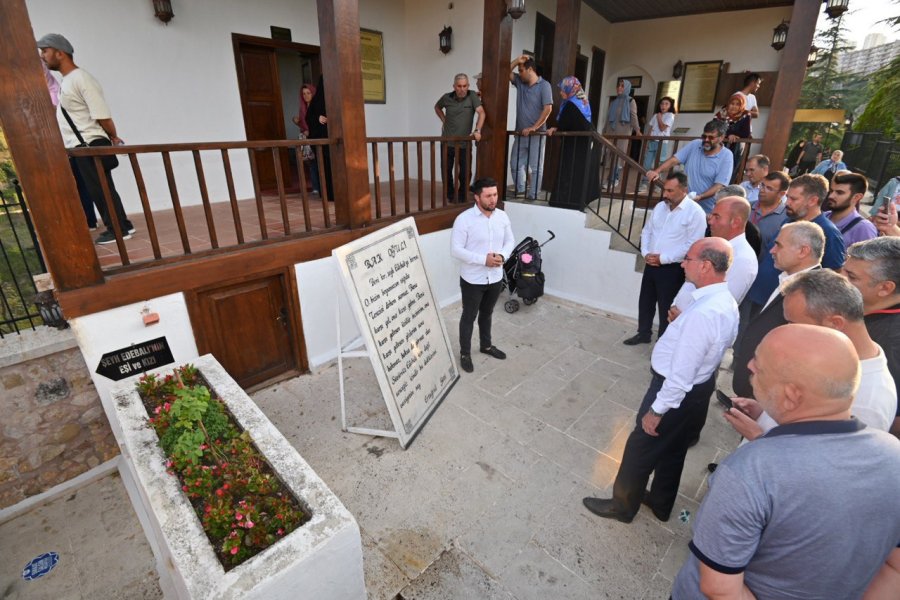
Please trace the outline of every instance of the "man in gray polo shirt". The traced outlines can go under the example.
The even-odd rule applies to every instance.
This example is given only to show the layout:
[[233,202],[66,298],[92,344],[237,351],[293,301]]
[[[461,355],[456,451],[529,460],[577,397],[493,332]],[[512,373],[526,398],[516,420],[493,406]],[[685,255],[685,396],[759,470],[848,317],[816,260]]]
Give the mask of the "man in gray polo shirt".
[[541,187],[545,144],[546,121],[550,114],[553,102],[551,85],[537,74],[534,58],[523,55],[511,62],[510,82],[517,90],[516,105],[516,134],[510,159],[510,167],[517,195],[524,194],[526,186],[526,169],[530,174],[530,185],[525,199],[534,200]]
[[890,590],[900,556],[900,441],[887,433],[869,428],[849,415],[860,377],[859,358],[850,340],[841,332],[813,325],[790,324],[775,329],[764,338],[750,364],[754,395],[779,425],[754,442],[740,447],[723,461],[710,480],[710,488],[695,518],[689,558],[675,579],[671,598],[679,600],[707,597],[747,597],[748,592],[759,600],[790,598],[857,598],[883,584]]
[[[477,143],[481,138],[481,131],[486,116],[479,95],[469,89],[469,80],[466,74],[460,73],[455,76],[452,92],[442,95],[435,105],[435,111],[442,124],[441,136],[446,137],[468,137],[472,135]],[[471,145],[469,141],[444,143],[442,145],[442,160],[444,167],[444,177],[446,198],[450,202],[465,202],[471,175],[470,167]],[[474,130],[472,130],[472,119],[477,113],[478,119]],[[458,163],[458,174],[454,175],[454,163]]]

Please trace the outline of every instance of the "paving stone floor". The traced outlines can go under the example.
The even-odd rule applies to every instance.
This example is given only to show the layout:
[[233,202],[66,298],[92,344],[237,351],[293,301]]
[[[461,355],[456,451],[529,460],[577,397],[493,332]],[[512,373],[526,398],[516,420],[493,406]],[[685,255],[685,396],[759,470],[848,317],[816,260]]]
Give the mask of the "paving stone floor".
[[[514,314],[495,312],[494,343],[509,354],[506,362],[476,354],[474,373],[463,375],[407,451],[394,440],[341,432],[336,364],[252,394],[256,402],[355,515],[363,533],[366,584],[370,598],[392,600],[477,598],[530,599],[667,598],[673,578],[687,555],[691,519],[706,489],[706,465],[734,449],[739,439],[713,407],[699,444],[689,451],[679,497],[670,523],[660,523],[644,508],[630,526],[596,518],[580,504],[585,495],[609,495],[625,442],[648,381],[649,346],[623,347],[621,340],[633,334],[633,321],[547,298]],[[352,425],[387,428],[390,422],[367,359],[352,359],[346,364],[348,419]],[[103,527],[98,540],[84,544],[93,552],[113,543],[134,545],[149,550],[133,533],[138,526],[122,491],[119,498],[122,533]],[[16,551],[14,568],[0,567],[0,598],[50,597],[25,594],[19,573],[30,555]],[[40,534],[42,515],[33,512],[0,526],[0,557],[11,549],[10,530]],[[146,567],[152,558],[124,574],[116,585],[158,589]],[[83,571],[110,569],[101,551],[95,557],[79,556]],[[455,346],[460,308],[458,304],[442,311]],[[55,598],[120,597],[113,593],[90,596],[74,590]],[[52,527],[70,527],[62,513]],[[20,580],[8,588],[10,572]],[[726,390],[731,376],[723,375],[722,386]],[[683,510],[689,513],[685,523],[677,517]],[[122,485],[116,479],[103,486]]]

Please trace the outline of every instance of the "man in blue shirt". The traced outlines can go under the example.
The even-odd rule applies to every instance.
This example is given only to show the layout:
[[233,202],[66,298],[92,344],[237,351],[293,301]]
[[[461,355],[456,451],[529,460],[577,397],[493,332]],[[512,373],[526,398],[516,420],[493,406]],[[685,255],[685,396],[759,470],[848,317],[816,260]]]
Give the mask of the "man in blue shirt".
[[708,215],[714,206],[716,192],[730,182],[733,166],[733,154],[723,146],[726,129],[726,124],[718,120],[712,120],[705,125],[703,134],[700,139],[689,143],[660,165],[657,170],[647,171],[647,179],[651,182],[658,178],[660,173],[678,164],[683,164],[688,180],[689,192],[696,194],[694,199]]
[[523,55],[511,62],[510,82],[516,89],[516,134],[510,159],[510,167],[514,181],[517,195],[524,193],[526,184],[526,170],[531,173],[530,184],[526,199],[534,201],[541,186],[545,144],[546,121],[552,109],[553,101],[551,84],[538,75],[533,58]]

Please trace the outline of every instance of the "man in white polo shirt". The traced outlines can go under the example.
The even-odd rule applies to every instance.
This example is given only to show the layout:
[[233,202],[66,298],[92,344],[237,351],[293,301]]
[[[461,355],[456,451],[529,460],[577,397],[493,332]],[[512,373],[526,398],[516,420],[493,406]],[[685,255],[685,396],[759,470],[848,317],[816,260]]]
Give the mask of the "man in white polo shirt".
[[463,370],[470,373],[474,370],[471,354],[471,337],[476,316],[479,324],[480,352],[501,360],[506,358],[506,354],[491,343],[491,321],[493,308],[502,290],[503,264],[513,251],[515,244],[510,222],[505,212],[496,208],[498,197],[498,183],[491,178],[483,178],[476,181],[472,187],[475,203],[473,207],[459,214],[454,223],[451,235],[451,255],[462,263],[460,269],[460,282],[463,310],[459,326],[460,365]]

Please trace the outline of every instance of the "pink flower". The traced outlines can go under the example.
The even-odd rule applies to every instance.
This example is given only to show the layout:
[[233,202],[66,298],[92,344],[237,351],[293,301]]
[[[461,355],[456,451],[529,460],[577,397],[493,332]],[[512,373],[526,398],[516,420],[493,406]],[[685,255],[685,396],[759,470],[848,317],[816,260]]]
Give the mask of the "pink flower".
[[184,492],[188,492],[189,490],[188,486],[183,484],[182,489]]
[[243,515],[239,512],[236,512],[235,515],[236,520],[240,521],[243,519]]
[[224,491],[221,489],[217,489],[215,493],[216,493],[217,496],[221,497],[224,495]]
[[160,412],[162,407],[158,406],[154,409],[154,414],[158,415]]
[[255,523],[248,519],[244,524],[245,528],[249,529],[254,527]]
[[165,402],[163,406],[163,410],[167,412],[169,412],[171,406],[169,402]]
[[284,530],[281,528],[279,528],[276,532],[277,536],[278,534],[279,536],[284,534]]
[[237,554],[239,550],[238,547],[234,547],[230,550],[230,554],[233,555]]

